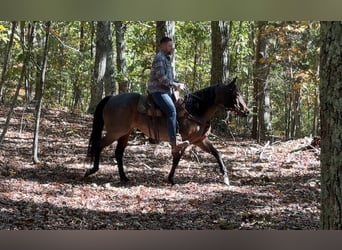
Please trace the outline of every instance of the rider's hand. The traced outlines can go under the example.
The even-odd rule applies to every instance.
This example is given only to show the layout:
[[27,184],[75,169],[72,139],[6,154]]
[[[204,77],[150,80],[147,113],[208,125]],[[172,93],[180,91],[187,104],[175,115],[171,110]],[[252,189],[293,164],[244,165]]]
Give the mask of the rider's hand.
[[186,85],[183,83],[173,83],[173,84],[177,89],[184,90]]

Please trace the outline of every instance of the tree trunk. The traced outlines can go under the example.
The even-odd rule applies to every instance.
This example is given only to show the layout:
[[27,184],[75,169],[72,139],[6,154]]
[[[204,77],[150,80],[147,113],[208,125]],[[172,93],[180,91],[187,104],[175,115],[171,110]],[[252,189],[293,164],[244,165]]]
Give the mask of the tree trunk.
[[0,136],[0,144],[2,143],[5,136],[7,132],[12,115],[16,104],[20,89],[21,89],[26,74],[26,70],[28,66],[30,59],[32,48],[34,33],[34,25],[30,26],[32,28],[27,32],[30,34],[27,45],[24,44],[25,40],[24,35],[25,37],[24,23],[20,24],[21,33],[22,49],[24,57],[23,62],[23,64],[19,81],[16,90],[14,97],[13,97],[9,112],[8,112],[5,124],[3,128],[2,132]]
[[[38,53],[35,55],[37,64],[36,65],[35,81],[35,85],[34,90],[35,88],[34,95],[34,103],[37,103],[40,96],[41,96],[40,89],[41,91],[40,84],[41,70],[43,63],[43,55],[39,53]],[[45,47],[44,46],[44,36],[41,30],[37,29],[35,31],[35,46],[41,48]],[[57,98],[60,86],[60,84],[58,84],[56,90],[56,98]]]
[[130,82],[128,78],[127,72],[126,55],[126,43],[125,39],[126,25],[124,25],[123,21],[115,21],[114,24],[115,24],[116,44],[116,55],[117,55],[116,59],[117,73],[116,78],[118,82],[119,92],[120,93],[125,93],[129,92],[130,88]]
[[116,94],[115,78],[114,61],[113,43],[112,36],[112,23],[110,22],[106,22],[106,30],[107,34],[105,42],[106,49],[105,47],[107,57],[106,60],[106,69],[104,79],[105,96]]
[[322,229],[327,229],[342,230],[342,138],[342,104],[341,100],[342,86],[342,66],[341,62],[342,54],[342,22],[321,22],[321,39],[320,62],[320,88],[321,114],[321,207],[321,225]]
[[319,101],[317,86],[315,89],[315,97],[314,101],[315,99],[314,107],[313,122],[312,135],[314,136],[318,135],[318,126],[319,110]]
[[91,21],[90,23],[91,27],[91,31],[90,46],[90,51],[91,59],[95,58],[94,57],[94,53],[95,47],[96,46],[94,41],[95,39],[95,30],[96,30],[95,26],[96,22],[95,21]]
[[14,37],[15,30],[17,25],[17,22],[13,20],[12,25],[11,34],[7,45],[6,48],[3,65],[1,77],[0,82],[0,103],[3,103],[3,90],[5,82],[7,78],[7,68],[9,64],[10,60],[10,53],[12,48]]
[[[253,114],[254,112],[253,131],[253,136],[256,136],[257,141],[265,140],[267,136],[270,132],[272,128],[271,127],[270,88],[268,80],[267,80],[270,69],[270,65],[268,61],[267,50],[267,38],[265,32],[267,22],[263,21],[259,21],[257,24],[257,42],[255,52],[254,77],[254,96],[256,105],[254,105]],[[258,119],[257,123],[255,119]],[[258,125],[255,127],[256,123]]]
[[228,83],[229,73],[229,32],[230,26],[228,22],[224,21],[211,21],[211,31],[212,51],[212,55],[211,62],[212,60],[211,71],[211,85],[219,84],[224,83]]
[[[29,80],[33,78],[34,70],[32,69],[36,66],[33,64],[28,64],[27,68],[26,69],[26,76],[24,82],[25,93],[25,97],[26,105],[30,104],[32,101],[33,96],[32,95],[34,83],[34,81]],[[28,26],[28,30],[35,30],[33,26],[35,25],[35,22],[29,22]],[[27,35],[27,40],[30,40],[30,37],[31,35],[29,31]],[[34,37],[36,37],[35,34]]]
[[[174,39],[175,33],[175,21],[156,21],[156,52],[159,52],[159,43],[162,38],[166,36],[172,39],[175,47],[175,45],[176,43]],[[176,77],[175,64],[175,50],[173,50],[171,56],[171,62],[173,69],[174,77]]]
[[[82,91],[80,87],[80,84],[82,72],[79,69],[75,74],[75,78],[73,84],[73,91],[74,89],[73,96],[74,96],[73,101],[73,108],[75,109],[79,107],[81,101]],[[85,21],[83,21],[80,23],[79,42],[79,50],[81,54],[81,59],[83,56],[85,55],[83,55],[86,49],[85,42],[85,34],[84,36],[85,30]]]
[[45,86],[45,77],[47,64],[48,52],[49,37],[50,33],[50,28],[51,22],[49,21],[47,22],[46,23],[46,32],[44,46],[42,64],[40,72],[39,94],[36,106],[35,113],[35,127],[34,131],[33,150],[33,161],[35,164],[39,163],[38,154],[38,144],[39,132],[40,120],[42,104]]
[[98,21],[96,28],[96,47],[95,60],[94,71],[91,90],[91,98],[88,110],[89,113],[93,113],[97,105],[101,100],[103,96],[103,91],[105,88],[105,94],[108,95],[114,94],[115,90],[115,85],[113,59],[113,51],[112,40],[111,23],[108,21]]
[[301,97],[300,91],[301,93],[300,87],[298,90],[296,86],[297,83],[295,83],[295,87],[294,85],[292,96],[293,94],[293,100],[292,109],[293,107],[292,118],[291,137],[293,138],[297,138],[301,137]]
[[[258,96],[259,91],[258,86],[258,81],[255,79],[256,73],[255,69],[256,61],[253,66],[253,93],[252,112],[252,129],[251,136],[253,139],[257,139],[258,137],[258,118],[257,111],[258,113],[258,108],[259,94]],[[253,25],[253,39],[254,41],[256,33],[257,33],[258,36],[258,30],[255,29],[255,25]],[[253,42],[254,60],[256,60],[256,46],[254,42]]]

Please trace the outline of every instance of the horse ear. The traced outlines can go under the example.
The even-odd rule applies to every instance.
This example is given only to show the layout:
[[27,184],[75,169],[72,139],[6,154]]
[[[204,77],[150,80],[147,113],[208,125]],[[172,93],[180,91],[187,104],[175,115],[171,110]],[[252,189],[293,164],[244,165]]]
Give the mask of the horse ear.
[[227,85],[231,86],[236,86],[236,83],[237,77],[234,77],[232,81]]

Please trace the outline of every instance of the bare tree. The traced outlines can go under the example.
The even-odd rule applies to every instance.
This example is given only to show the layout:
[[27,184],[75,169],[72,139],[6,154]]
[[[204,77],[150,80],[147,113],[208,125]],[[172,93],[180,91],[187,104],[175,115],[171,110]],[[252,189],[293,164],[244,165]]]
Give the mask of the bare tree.
[[37,98],[37,102],[35,110],[35,127],[34,131],[33,150],[33,160],[35,164],[39,163],[38,154],[38,145],[39,131],[41,112],[43,98],[45,86],[45,79],[47,63],[48,55],[48,48],[50,33],[50,29],[51,23],[49,20],[45,25],[45,37],[43,54],[42,59],[42,63],[40,71],[39,93],[39,95]]

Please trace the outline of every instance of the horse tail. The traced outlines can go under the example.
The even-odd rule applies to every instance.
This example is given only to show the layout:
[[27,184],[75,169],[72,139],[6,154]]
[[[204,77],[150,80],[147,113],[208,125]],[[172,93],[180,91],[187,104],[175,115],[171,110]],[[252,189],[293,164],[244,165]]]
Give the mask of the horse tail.
[[104,126],[103,111],[104,107],[110,98],[112,96],[105,96],[107,97],[103,98],[97,106],[94,113],[92,129],[91,135],[89,140],[87,156],[88,157],[89,157],[92,163],[93,159],[97,151],[101,150],[101,146],[102,132]]

